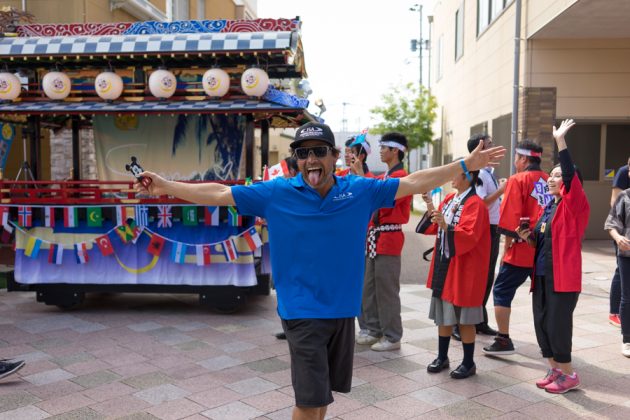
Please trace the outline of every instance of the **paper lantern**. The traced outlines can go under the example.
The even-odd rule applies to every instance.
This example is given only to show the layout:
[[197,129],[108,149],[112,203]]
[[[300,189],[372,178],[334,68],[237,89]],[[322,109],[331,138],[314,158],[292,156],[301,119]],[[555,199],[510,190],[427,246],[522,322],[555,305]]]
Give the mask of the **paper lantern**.
[[177,85],[177,81],[173,73],[167,70],[161,69],[155,71],[150,75],[149,80],[149,89],[153,96],[160,98],[167,98],[171,97],[174,93],[176,89]]
[[95,80],[95,90],[99,97],[105,100],[114,100],[118,98],[121,94],[123,90],[123,82],[121,77],[115,73],[111,71],[106,71],[98,75]]
[[20,94],[21,88],[21,83],[18,77],[11,73],[6,72],[2,72],[0,75],[0,100],[13,100],[17,98]]
[[206,94],[211,97],[222,97],[228,92],[230,85],[230,78],[227,72],[221,69],[217,68],[213,68],[205,72],[203,76],[202,81],[203,88]]
[[244,93],[250,96],[260,97],[264,95],[269,85],[269,78],[266,72],[261,69],[257,68],[248,68],[243,74],[241,78],[241,86]]
[[71,89],[71,82],[69,77],[65,73],[54,71],[46,74],[42,80],[42,86],[45,93],[50,99],[59,100],[66,98],[69,94]]

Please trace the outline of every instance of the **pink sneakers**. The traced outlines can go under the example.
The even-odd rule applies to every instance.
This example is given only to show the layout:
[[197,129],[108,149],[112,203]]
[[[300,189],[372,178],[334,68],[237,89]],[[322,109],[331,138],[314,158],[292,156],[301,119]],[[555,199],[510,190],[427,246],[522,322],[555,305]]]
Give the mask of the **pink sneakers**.
[[559,369],[554,368],[550,368],[547,372],[546,376],[540,380],[536,381],[536,386],[541,389],[543,389],[548,385],[554,382],[562,373]]
[[544,387],[545,391],[555,394],[562,394],[579,387],[580,383],[578,374],[574,372],[573,375],[566,375],[561,373],[555,381]]
[[618,314],[609,314],[609,315],[608,319],[610,324],[616,327],[621,327],[621,322]]

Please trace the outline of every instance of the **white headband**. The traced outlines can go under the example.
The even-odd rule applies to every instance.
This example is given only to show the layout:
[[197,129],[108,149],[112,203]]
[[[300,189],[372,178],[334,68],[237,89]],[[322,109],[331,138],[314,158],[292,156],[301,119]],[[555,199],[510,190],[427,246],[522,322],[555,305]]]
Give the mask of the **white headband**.
[[523,156],[540,157],[542,156],[542,153],[531,150],[530,149],[516,148],[515,150],[517,154],[519,154]]
[[393,148],[395,148],[404,152],[406,151],[406,147],[396,142],[392,141],[379,141],[379,145],[381,146],[385,146]]

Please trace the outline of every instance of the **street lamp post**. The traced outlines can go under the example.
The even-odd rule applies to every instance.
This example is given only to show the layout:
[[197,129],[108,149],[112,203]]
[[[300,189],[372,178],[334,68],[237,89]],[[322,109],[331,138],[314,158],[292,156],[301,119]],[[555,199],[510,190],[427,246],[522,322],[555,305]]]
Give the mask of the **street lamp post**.
[[411,49],[413,53],[418,49],[419,59],[419,86],[421,90],[423,83],[423,59],[422,55],[423,47],[424,42],[422,32],[422,22],[423,10],[421,4],[415,4],[414,6],[410,7],[410,11],[419,11],[419,36],[418,40],[411,40]]

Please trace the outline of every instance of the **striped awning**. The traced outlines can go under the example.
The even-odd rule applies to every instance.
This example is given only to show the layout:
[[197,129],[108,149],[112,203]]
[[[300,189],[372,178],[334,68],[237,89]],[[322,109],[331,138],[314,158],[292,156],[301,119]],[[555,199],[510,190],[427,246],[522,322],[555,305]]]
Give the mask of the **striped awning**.
[[297,47],[297,35],[292,37],[293,32],[254,32],[220,33],[168,34],[134,35],[77,36],[32,37],[0,38],[0,59],[3,57],[72,55],[143,54],[195,53],[248,52],[292,49]]
[[281,113],[285,112],[292,113],[306,113],[305,109],[297,107],[291,107],[271,102],[246,99],[228,100],[184,101],[121,102],[61,102],[53,101],[0,103],[0,114],[33,114],[62,115],[67,114],[148,113],[240,113],[251,113],[266,112]]

